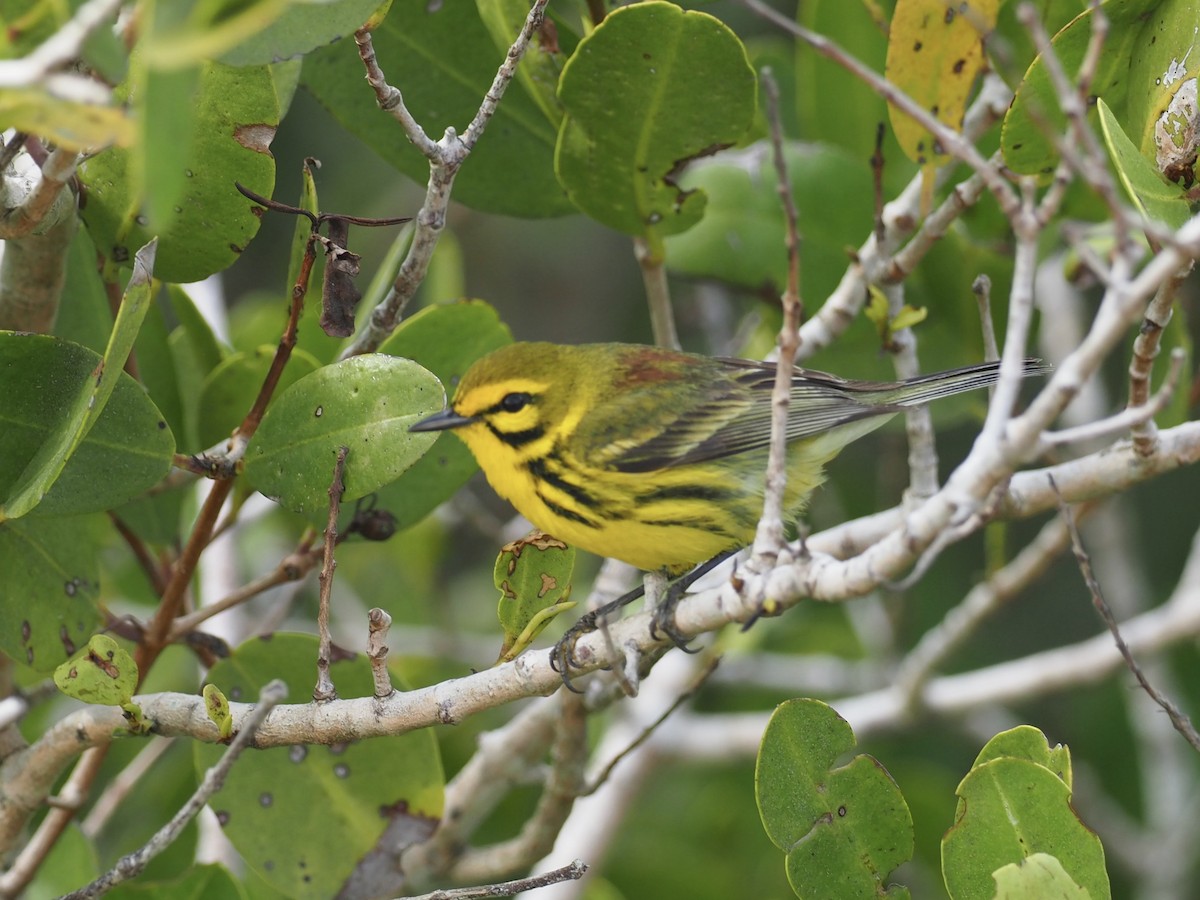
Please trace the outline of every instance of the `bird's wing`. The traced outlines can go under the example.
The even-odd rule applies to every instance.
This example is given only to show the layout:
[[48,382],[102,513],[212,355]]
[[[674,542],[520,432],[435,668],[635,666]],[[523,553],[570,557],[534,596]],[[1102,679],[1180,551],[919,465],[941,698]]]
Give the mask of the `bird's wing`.
[[[584,443],[585,456],[595,464],[626,472],[642,472],[719,459],[764,448],[769,444],[771,425],[771,397],[776,367],[739,360],[720,360],[718,365],[700,377],[675,384],[671,390],[626,390],[598,405],[576,432],[575,439]],[[788,417],[787,437],[789,441],[825,432],[839,425],[867,417],[892,414],[900,409],[864,392],[857,397],[856,384],[819,373],[799,371],[793,378]],[[638,423],[619,430],[613,423]]]

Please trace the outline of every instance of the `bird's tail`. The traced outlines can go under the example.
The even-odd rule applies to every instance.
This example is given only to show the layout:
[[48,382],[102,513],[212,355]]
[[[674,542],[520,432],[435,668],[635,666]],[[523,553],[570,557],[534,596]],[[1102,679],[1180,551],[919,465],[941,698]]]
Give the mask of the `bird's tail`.
[[[908,407],[919,406],[947,396],[991,386],[999,380],[1000,362],[987,362],[920,376],[895,384],[855,387],[854,392],[862,390],[872,401],[889,406]],[[1022,378],[1050,373],[1054,368],[1039,359],[1029,358],[1023,362]]]

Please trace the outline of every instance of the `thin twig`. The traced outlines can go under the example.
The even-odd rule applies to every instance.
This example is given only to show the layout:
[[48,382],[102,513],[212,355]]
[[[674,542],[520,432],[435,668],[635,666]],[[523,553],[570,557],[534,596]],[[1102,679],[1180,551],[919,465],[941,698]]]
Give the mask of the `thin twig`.
[[352,343],[342,354],[343,358],[375,350],[398,324],[405,308],[424,279],[433,253],[444,227],[453,184],[457,174],[491,119],[533,36],[543,19],[547,0],[535,0],[517,37],[509,49],[473,120],[460,138],[454,128],[447,128],[441,140],[435,142],[424,131],[406,107],[401,91],[389,84],[375,54],[371,33],[363,28],[354,34],[368,82],[380,107],[400,123],[407,137],[430,162],[430,173],[424,202],[417,215],[411,245],[385,298],[376,307]]
[[636,236],[633,240],[635,257],[639,265],[646,293],[653,337],[656,345],[678,350],[681,346],[675,322],[664,258],[660,252],[656,252],[646,238]]
[[374,684],[374,695],[381,699],[390,696],[395,690],[391,682],[387,666],[387,659],[389,648],[386,642],[391,623],[391,617],[381,608],[372,608],[368,613],[368,631],[367,654],[371,666]]
[[[1188,273],[1182,272],[1163,284],[1147,308],[1137,337],[1134,342],[1129,369],[1129,390],[1127,407],[1136,408],[1147,404],[1150,393],[1150,375],[1154,361],[1159,351],[1163,332],[1171,320],[1173,306],[1178,290]],[[1157,429],[1149,421],[1133,426],[1133,436],[1135,449],[1144,456],[1153,453]]]
[[473,900],[473,898],[506,897],[571,880],[578,880],[588,870],[588,866],[580,860],[576,860],[567,866],[539,875],[496,884],[476,887],[439,890],[413,898],[413,900]]
[[782,297],[783,318],[777,338],[778,358],[771,400],[772,416],[763,513],[757,526],[754,547],[756,557],[762,556],[767,563],[774,561],[784,543],[784,503],[787,480],[787,431],[794,366],[800,343],[799,330],[803,317],[803,305],[800,293],[800,241],[797,212],[791,188],[784,148],[783,130],[780,118],[778,86],[769,68],[763,68],[761,75],[778,194],[785,218],[785,246],[788,268],[787,284]]
[[[1054,140],[1060,148],[1062,163],[1092,188],[1108,208],[1117,233],[1118,244],[1124,251],[1131,245],[1130,218],[1119,198],[1119,192],[1107,164],[1107,155],[1087,120],[1088,107],[1088,88],[1093,78],[1108,24],[1097,3],[1091,9],[1092,34],[1076,83],[1072,83],[1060,61],[1036,9],[1029,3],[1022,3],[1017,9],[1017,17],[1032,38],[1070,128],[1070,146],[1061,137]],[[1043,210],[1044,221],[1050,210]]]
[[304,578],[315,565],[319,555],[311,548],[311,542],[304,541],[281,561],[275,570],[244,585],[230,594],[187,615],[177,618],[168,637],[168,642],[175,642],[207,620],[223,612],[247,602],[270,588]]
[[328,492],[330,498],[328,520],[324,535],[323,561],[319,576],[319,593],[318,628],[319,646],[317,664],[317,682],[313,691],[313,701],[322,702],[336,699],[336,689],[330,677],[332,646],[329,625],[330,600],[336,563],[334,552],[337,541],[337,527],[342,497],[345,491],[345,468],[349,447],[343,446],[338,449],[331,483]]
[[287,691],[282,681],[276,680],[266,685],[259,694],[258,703],[242,723],[242,727],[218,762],[208,770],[198,788],[180,810],[140,849],[122,857],[112,869],[85,887],[66,895],[62,900],[88,900],[102,895],[116,885],[140,874],[152,860],[171,845],[216,792],[220,790],[238,757],[251,742],[257,729],[274,707],[286,697]]
[[997,168],[982,156],[971,141],[943,123],[899,88],[825,36],[809,30],[766,4],[763,0],[742,0],[743,5],[759,16],[774,24],[846,70],[869,86],[879,95],[928,130],[946,153],[963,161],[982,176],[1005,214],[1015,212],[1019,205],[1019,198]]
[[1043,432],[1042,439],[1045,449],[1075,443],[1079,443],[1130,431],[1135,431],[1134,448],[1139,453],[1144,453],[1143,448],[1139,446],[1136,437],[1136,430],[1148,423],[1169,404],[1178,385],[1186,355],[1182,348],[1176,348],[1171,355],[1170,367],[1159,391],[1142,405],[1137,407],[1130,406],[1110,417],[1054,432]]
[[999,350],[991,307],[991,279],[985,274],[981,274],[972,282],[972,291],[976,297],[978,306],[984,349],[984,358],[989,361],[999,360]]
[[[1146,694],[1166,712],[1173,726],[1195,750],[1200,751],[1200,736],[1190,720],[1171,700],[1160,693],[1147,679],[1122,636],[1119,626],[1103,595],[1101,588],[1093,573],[1091,564],[1069,506],[1060,496],[1060,511],[1070,533],[1073,551],[1094,606],[1112,635],[1114,642],[1126,665]],[[1051,477],[1051,486],[1057,493],[1057,488]]]

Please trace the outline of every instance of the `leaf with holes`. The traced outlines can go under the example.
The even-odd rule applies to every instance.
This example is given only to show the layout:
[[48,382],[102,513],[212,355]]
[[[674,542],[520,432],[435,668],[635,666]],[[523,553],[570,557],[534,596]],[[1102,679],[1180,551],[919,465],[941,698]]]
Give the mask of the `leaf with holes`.
[[0,651],[40,673],[48,672],[73,655],[100,626],[101,618],[98,606],[100,582],[98,560],[99,546],[98,528],[104,525],[103,517],[46,517],[21,519],[0,524],[0,623]]
[[798,896],[830,898],[907,897],[907,888],[887,884],[888,873],[911,857],[914,843],[912,819],[899,788],[879,763],[868,755],[858,755],[844,766],[830,768],[837,758],[853,749],[855,741],[849,725],[828,706],[815,700],[799,699],[781,704],[773,713],[760,745],[755,774],[755,787],[760,816],[770,839],[787,854],[786,867],[789,881]]
[[561,541],[540,531],[535,531],[502,547],[494,567],[494,585],[501,592],[497,614],[504,633],[504,641],[498,661],[503,662],[515,658],[528,646],[555,616],[573,607],[574,603],[569,601],[576,550]]

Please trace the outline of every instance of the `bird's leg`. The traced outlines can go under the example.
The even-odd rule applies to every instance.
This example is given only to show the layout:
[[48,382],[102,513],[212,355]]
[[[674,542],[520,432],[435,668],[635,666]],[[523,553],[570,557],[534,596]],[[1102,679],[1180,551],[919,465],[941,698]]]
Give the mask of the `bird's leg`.
[[645,589],[644,584],[580,617],[575,624],[570,627],[559,641],[552,649],[550,659],[552,669],[560,674],[564,684],[569,690],[580,693],[571,683],[570,667],[578,665],[579,661],[575,655],[575,645],[583,635],[596,630],[598,621],[606,618],[644,595]]
[[[550,659],[552,669],[559,673],[565,686],[572,691],[580,693],[571,682],[570,667],[580,664],[574,652],[577,641],[584,635],[597,629],[597,621],[606,618],[644,595],[647,589],[644,584],[580,617],[552,649]],[[688,638],[678,631],[674,623],[675,607],[686,591],[696,580],[729,558],[735,551],[726,551],[692,570],[669,584],[665,595],[653,611],[651,634],[656,640],[662,635],[687,652],[698,652],[688,647]]]
[[689,587],[701,577],[725,561],[737,551],[724,552],[701,564],[668,585],[665,595],[654,609],[650,631],[653,639],[659,639],[661,635],[669,639],[680,649],[689,653],[697,653],[699,648],[694,649],[688,646],[690,639],[678,630],[675,623],[675,609]]

